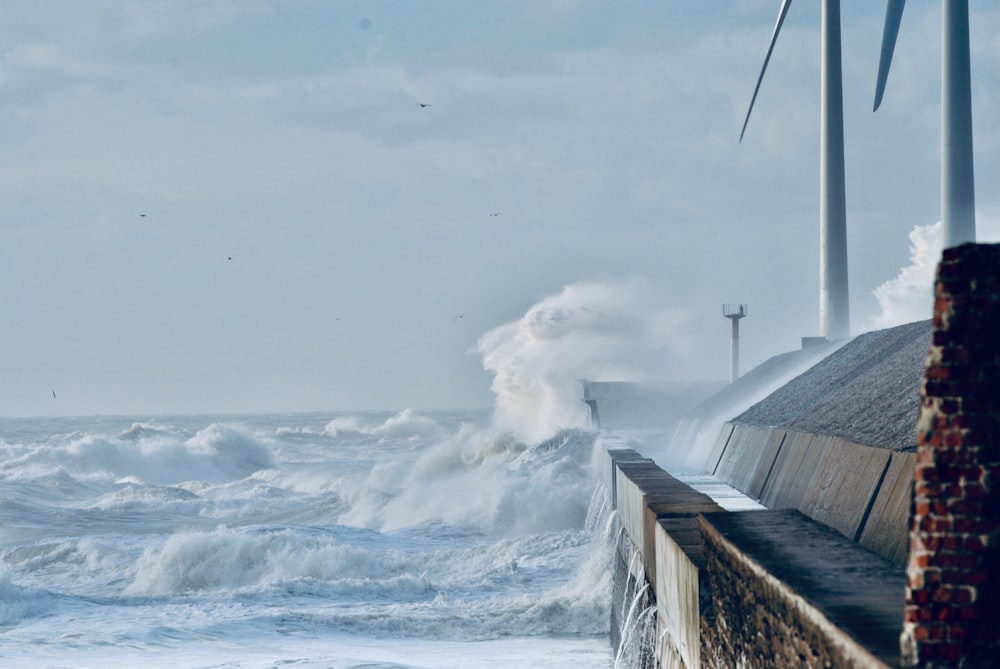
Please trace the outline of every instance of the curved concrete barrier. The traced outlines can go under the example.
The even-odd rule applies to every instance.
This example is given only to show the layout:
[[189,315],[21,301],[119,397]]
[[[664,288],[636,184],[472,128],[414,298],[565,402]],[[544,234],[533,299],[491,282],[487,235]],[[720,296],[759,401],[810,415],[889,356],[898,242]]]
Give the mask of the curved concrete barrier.
[[[611,483],[625,541],[616,553],[612,611],[612,642],[617,646],[636,636],[621,628],[637,618],[625,614],[638,609],[655,612],[655,633],[644,639],[644,651],[639,653],[641,667],[708,667],[841,666],[886,668],[898,650],[897,639],[902,626],[904,572],[901,566],[859,545],[843,533],[804,515],[798,509],[728,512],[632,449],[616,449],[605,452],[603,479]],[[865,513],[871,515],[878,499],[876,478],[885,481],[893,469],[888,451],[873,454],[858,446],[801,435],[787,435],[788,451],[774,431],[735,427],[719,465],[734,478],[841,523],[850,532],[861,533]],[[787,484],[802,476],[810,467],[815,488]],[[847,484],[836,479],[843,474],[858,473],[857,479]],[[752,454],[763,445],[769,455]]]
[[715,469],[716,477],[771,509],[796,509],[812,519],[834,528],[852,540],[899,564],[904,564],[907,555],[909,507],[909,491],[915,463],[914,454],[856,444],[837,437],[799,433],[784,429],[734,424]]

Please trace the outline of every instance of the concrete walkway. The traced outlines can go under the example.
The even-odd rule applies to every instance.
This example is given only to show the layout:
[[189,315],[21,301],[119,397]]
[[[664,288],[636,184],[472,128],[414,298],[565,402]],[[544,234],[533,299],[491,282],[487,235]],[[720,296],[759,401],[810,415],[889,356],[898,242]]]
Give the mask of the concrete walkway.
[[793,510],[775,511],[767,511],[704,514],[702,529],[709,543],[721,539],[735,549],[729,551],[765,571],[778,582],[770,594],[754,593],[758,597],[769,597],[783,601],[759,601],[758,605],[768,607],[792,605],[798,597],[819,612],[857,644],[889,667],[897,667],[899,660],[899,636],[902,629],[904,611],[905,573],[903,568],[870,552],[831,529]]

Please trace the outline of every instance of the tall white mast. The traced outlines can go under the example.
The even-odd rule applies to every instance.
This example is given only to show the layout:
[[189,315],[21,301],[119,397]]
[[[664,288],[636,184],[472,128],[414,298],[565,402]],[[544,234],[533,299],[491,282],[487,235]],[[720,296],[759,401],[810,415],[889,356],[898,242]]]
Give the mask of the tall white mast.
[[968,0],[942,0],[942,141],[941,196],[943,239],[944,248],[975,241],[976,237],[972,123]]
[[822,7],[821,122],[820,211],[820,333],[830,339],[840,339],[850,336],[848,278],[843,106],[841,52],[840,0],[823,0]]
[[[821,44],[822,54],[821,65],[820,232],[820,331],[823,336],[832,339],[846,338],[850,334],[846,228],[846,198],[844,154],[843,107],[839,0],[822,0]],[[778,35],[792,0],[783,0],[770,42],[741,133],[742,138]]]
[[[968,0],[942,0],[942,21],[941,174],[941,211],[943,247],[947,248],[967,242],[974,242],[976,238],[971,93],[971,79]],[[905,0],[888,0],[876,90],[874,109],[877,110],[882,100],[905,2]]]

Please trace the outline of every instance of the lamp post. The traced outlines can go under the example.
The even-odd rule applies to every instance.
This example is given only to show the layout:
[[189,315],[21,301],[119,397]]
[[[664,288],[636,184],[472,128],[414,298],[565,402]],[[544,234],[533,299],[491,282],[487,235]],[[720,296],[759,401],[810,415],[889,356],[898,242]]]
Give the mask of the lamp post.
[[739,321],[748,315],[748,304],[723,304],[723,316],[731,320],[731,383],[736,381],[739,377]]

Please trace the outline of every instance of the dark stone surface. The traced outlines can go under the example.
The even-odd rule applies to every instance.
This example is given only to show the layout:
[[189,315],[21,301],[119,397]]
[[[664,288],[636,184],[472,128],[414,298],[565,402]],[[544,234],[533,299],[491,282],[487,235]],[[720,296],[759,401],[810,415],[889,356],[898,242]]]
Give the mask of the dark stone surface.
[[[853,543],[835,531],[792,510],[710,514],[702,517],[709,584],[716,621],[703,621],[703,654],[704,666],[730,666],[734,658],[747,658],[746,667],[831,667],[856,666],[842,644],[828,635],[810,617],[803,614],[795,598],[799,597],[877,659],[889,666],[897,666],[899,655],[898,641],[903,621],[905,573],[902,568]],[[793,596],[754,573],[754,565],[766,571],[793,592]]]
[[916,449],[916,419],[918,414],[921,384],[931,337],[931,323],[927,320],[864,334],[858,336],[733,419],[737,423],[788,429],[806,433],[835,436],[858,444],[900,450]]
[[696,418],[729,420],[735,415],[763,398],[786,382],[803,372],[838,348],[839,343],[825,343],[798,350],[788,352],[774,356],[741,376],[737,381],[726,386],[718,392],[694,407],[687,415]]

